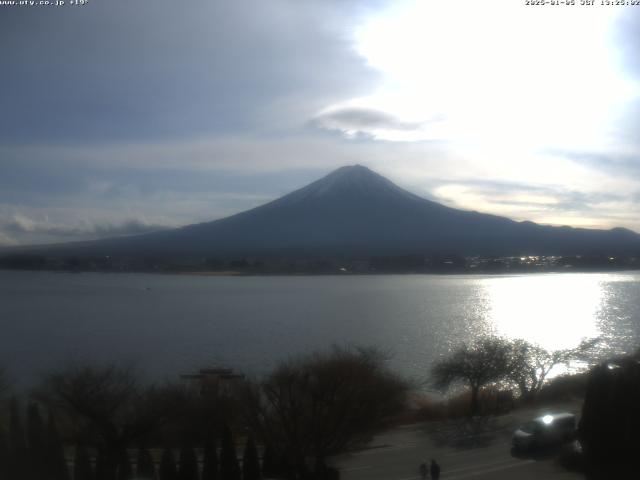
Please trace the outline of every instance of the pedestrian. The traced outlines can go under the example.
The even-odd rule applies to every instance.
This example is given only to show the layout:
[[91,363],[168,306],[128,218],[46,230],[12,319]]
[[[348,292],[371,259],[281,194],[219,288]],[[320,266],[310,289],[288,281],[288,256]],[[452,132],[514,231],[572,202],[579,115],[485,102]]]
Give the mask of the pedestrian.
[[425,460],[424,462],[422,462],[419,468],[421,480],[426,480],[428,475],[428,468]]
[[433,459],[431,460],[430,471],[432,479],[433,480],[439,480],[440,474],[440,467],[437,462]]

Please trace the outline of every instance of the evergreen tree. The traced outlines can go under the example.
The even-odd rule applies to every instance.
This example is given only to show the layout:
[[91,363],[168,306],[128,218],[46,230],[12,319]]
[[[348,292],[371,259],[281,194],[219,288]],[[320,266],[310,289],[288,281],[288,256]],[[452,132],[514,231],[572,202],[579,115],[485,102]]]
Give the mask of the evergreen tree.
[[593,368],[589,374],[578,432],[578,437],[584,449],[587,478],[595,480],[605,480],[638,478],[638,442],[635,436],[640,424],[640,355],[612,359]]
[[132,471],[130,459],[127,451],[125,447],[122,451],[119,456],[117,472],[117,480],[131,480],[133,476]]
[[104,447],[98,448],[96,459],[95,472],[96,480],[114,480],[114,475],[109,466],[106,460],[106,456],[104,452]]
[[271,478],[277,477],[280,472],[278,470],[278,460],[275,452],[271,445],[267,444],[264,449],[262,461],[262,470],[264,477]]
[[208,435],[206,442],[205,440],[203,465],[202,480],[218,480],[218,458],[215,439],[212,435]]
[[243,480],[260,480],[260,467],[257,449],[254,440],[250,436],[245,446],[243,458]]
[[0,426],[0,479],[4,479],[9,478],[8,464],[10,459],[9,451],[9,447],[7,441],[5,431]]
[[58,431],[54,416],[51,412],[49,412],[46,435],[47,455],[47,461],[49,476],[52,480],[69,480],[69,473],[64,450],[64,447]]
[[44,423],[38,405],[34,403],[30,403],[27,410],[27,435],[29,467],[31,475],[34,480],[40,480],[48,476],[47,453],[46,435]]
[[141,446],[138,451],[137,463],[136,478],[142,480],[155,480],[155,468],[153,460],[150,453],[148,449],[143,446]]
[[16,397],[12,397],[10,404],[10,416],[9,447],[8,478],[15,480],[23,480],[27,478],[26,466],[28,465],[27,450],[20,412],[19,403]]
[[178,475],[177,473],[175,459],[172,450],[167,448],[163,451],[161,459],[159,476],[160,480],[178,480]]
[[73,477],[74,480],[94,480],[94,476],[90,458],[85,448],[81,446],[77,446],[75,452],[74,462]]
[[221,451],[220,458],[220,474],[221,480],[240,480],[241,474],[238,464],[236,451],[232,433],[229,427],[225,425],[223,432]]
[[181,450],[180,454],[179,467],[179,480],[198,480],[198,466],[196,454],[193,448],[185,444]]
[[291,478],[293,474],[287,458],[285,454],[278,453],[271,445],[267,444],[264,450],[262,460],[262,476],[266,478]]

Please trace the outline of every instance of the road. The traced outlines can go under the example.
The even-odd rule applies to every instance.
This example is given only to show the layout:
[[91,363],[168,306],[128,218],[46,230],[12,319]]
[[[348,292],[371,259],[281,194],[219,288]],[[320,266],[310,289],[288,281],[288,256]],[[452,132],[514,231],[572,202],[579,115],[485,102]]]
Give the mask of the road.
[[569,411],[578,412],[574,405],[564,405],[559,408],[543,408],[519,411],[513,414],[496,417],[474,427],[472,433],[467,425],[460,422],[453,424],[419,424],[398,427],[375,437],[366,449],[336,458],[335,465],[341,470],[341,480],[420,480],[418,469],[422,461],[428,462],[433,458],[441,465],[441,480],[484,479],[499,480],[503,479],[532,480],[548,479],[575,480],[584,478],[581,474],[567,471],[558,463],[556,451],[526,455],[512,456],[510,446],[511,433],[522,422],[550,412]]

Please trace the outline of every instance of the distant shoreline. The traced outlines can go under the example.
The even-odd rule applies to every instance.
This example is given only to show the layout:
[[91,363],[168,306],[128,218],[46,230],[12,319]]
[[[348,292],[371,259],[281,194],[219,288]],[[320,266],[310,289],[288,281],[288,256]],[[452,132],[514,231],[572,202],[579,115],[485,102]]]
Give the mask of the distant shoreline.
[[515,274],[538,273],[640,271],[640,254],[633,256],[617,256],[600,254],[496,256],[426,255],[420,254],[404,255],[371,256],[361,255],[309,256],[305,257],[287,256],[273,257],[263,256],[211,257],[197,256],[181,257],[73,256],[45,256],[24,253],[0,256],[0,269],[15,270],[83,272],[128,272],[174,274],[188,274],[204,276],[308,275],[340,275],[429,274]]
[[235,270],[213,271],[199,271],[179,270],[175,271],[161,270],[79,270],[57,269],[25,269],[0,268],[0,272],[60,273],[73,274],[91,273],[114,274],[137,274],[160,275],[213,277],[271,277],[326,276],[342,276],[347,277],[372,276],[409,275],[461,276],[499,276],[522,275],[555,274],[574,274],[578,273],[585,274],[607,274],[640,272],[640,268],[614,269],[582,269],[532,270],[528,271],[516,270],[471,271],[467,270],[455,271],[390,271],[380,272],[370,271],[364,272],[342,271],[309,272],[301,271],[243,271]]
[[[244,276],[245,274],[239,271],[179,271],[177,272],[159,272],[157,273],[172,275],[184,275],[207,276]],[[144,271],[139,273],[145,273]]]

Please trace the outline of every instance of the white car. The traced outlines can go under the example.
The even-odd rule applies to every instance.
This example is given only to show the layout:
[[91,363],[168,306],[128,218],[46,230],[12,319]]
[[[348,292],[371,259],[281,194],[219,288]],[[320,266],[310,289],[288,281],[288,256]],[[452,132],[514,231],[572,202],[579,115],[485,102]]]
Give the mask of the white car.
[[576,416],[571,413],[559,413],[555,414],[550,414],[539,417],[519,427],[514,433],[512,437],[512,444],[515,449],[520,450],[528,450],[543,447],[558,445],[574,439],[576,430]]

